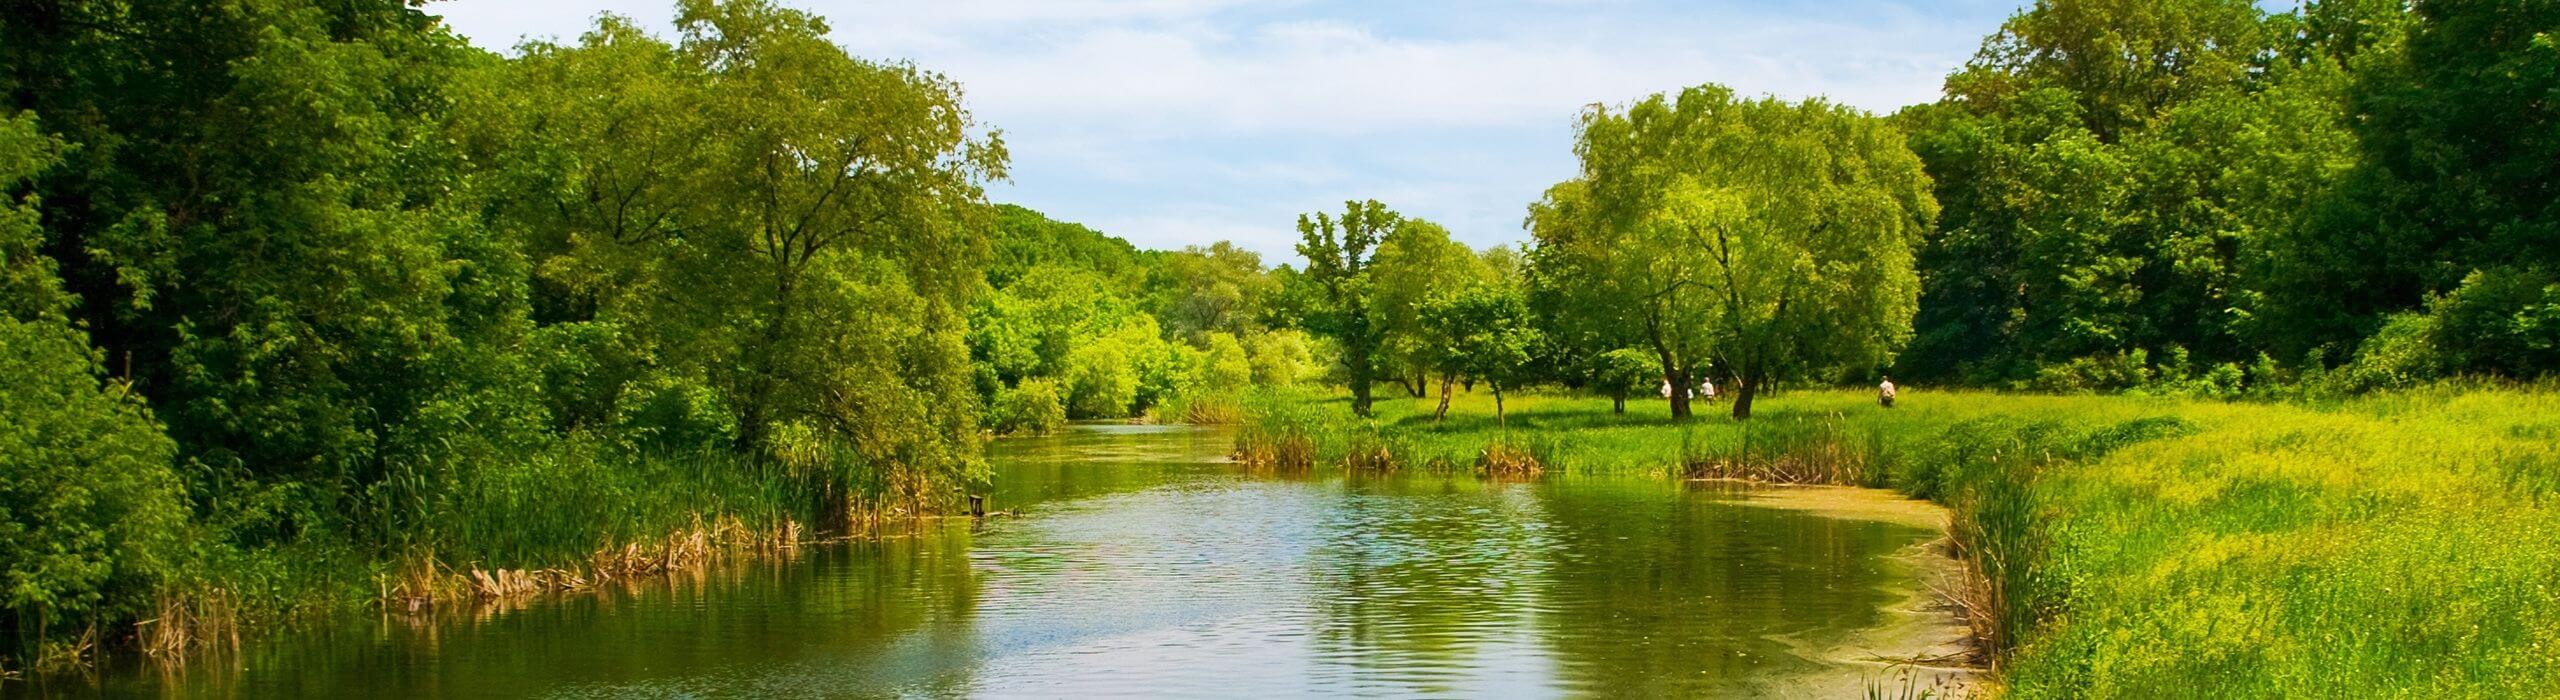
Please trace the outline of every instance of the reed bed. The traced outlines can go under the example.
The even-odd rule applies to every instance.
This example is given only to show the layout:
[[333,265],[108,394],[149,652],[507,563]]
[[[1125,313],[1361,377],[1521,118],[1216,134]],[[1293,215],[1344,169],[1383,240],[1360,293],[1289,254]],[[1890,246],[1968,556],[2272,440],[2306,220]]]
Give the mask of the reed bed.
[[1381,400],[1375,419],[1353,420],[1339,397],[1308,394],[1267,398],[1249,407],[1246,431],[1262,444],[1291,444],[1317,467],[1338,467],[1360,444],[1392,444],[1393,469],[1472,463],[1495,451],[1531,451],[1544,474],[1635,474],[1889,487],[1951,507],[1950,544],[1968,563],[1970,581],[1949,592],[1987,648],[2004,693],[2022,697],[2534,697],[2560,694],[2560,394],[2550,387],[2443,386],[2322,403],[2235,403],[2127,396],[2053,396],[1906,390],[1897,409],[1881,409],[1863,392],[1793,392],[1771,398],[1752,421],[1737,424],[1707,409],[1693,422],[1672,422],[1661,402],[1630,403],[1628,415],[1612,415],[1608,399],[1561,395],[1513,396],[1508,427],[1495,423],[1489,396],[1464,396],[1446,421],[1431,420],[1432,401]]

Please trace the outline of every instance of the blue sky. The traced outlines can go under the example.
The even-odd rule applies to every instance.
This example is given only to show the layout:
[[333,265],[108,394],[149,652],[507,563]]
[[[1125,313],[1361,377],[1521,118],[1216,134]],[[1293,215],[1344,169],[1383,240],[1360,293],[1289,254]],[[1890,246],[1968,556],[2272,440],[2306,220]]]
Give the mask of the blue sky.
[[[1365,197],[1446,225],[1458,239],[1480,247],[1521,240],[1524,210],[1546,187],[1573,174],[1572,121],[1583,105],[1619,102],[1706,82],[1793,98],[1823,96],[1880,113],[1935,98],[1942,79],[2027,0],[1684,2],[1641,0],[1490,0],[1464,3],[1202,0],[784,0],[829,18],[837,40],[865,58],[910,60],[962,82],[976,117],[1003,130],[1014,159],[1011,182],[992,185],[990,195],[1160,249],[1233,239],[1274,264],[1294,261],[1295,216]],[[504,51],[526,37],[576,37],[600,11],[622,14],[666,34],[674,0],[449,0],[428,6],[479,46]]]

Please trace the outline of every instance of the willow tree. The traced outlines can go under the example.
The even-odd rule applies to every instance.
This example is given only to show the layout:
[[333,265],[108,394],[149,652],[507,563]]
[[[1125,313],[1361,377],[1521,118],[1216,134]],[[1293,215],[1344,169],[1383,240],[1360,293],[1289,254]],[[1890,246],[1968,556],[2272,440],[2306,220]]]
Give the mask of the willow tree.
[[1821,100],[1740,99],[1723,87],[1701,86],[1672,97],[1659,94],[1620,109],[1596,106],[1583,114],[1577,145],[1582,177],[1556,186],[1531,211],[1537,277],[1582,322],[1615,326],[1655,352],[1671,385],[1673,416],[1686,418],[1694,380],[1710,369],[1731,379],[1736,419],[1749,418],[1753,398],[1775,380],[1788,377],[1856,374],[1881,367],[1908,338],[1918,289],[1911,253],[1937,213],[1926,175],[1898,132],[1878,118]]

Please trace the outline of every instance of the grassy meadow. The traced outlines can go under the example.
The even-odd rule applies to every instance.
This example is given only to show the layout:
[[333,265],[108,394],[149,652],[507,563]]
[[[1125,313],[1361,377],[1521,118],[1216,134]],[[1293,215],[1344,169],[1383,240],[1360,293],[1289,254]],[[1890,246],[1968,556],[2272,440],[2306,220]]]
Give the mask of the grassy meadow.
[[1265,396],[1249,406],[1238,455],[1269,468],[1349,468],[1565,474],[1632,473],[1851,484],[1895,489],[1954,509],[1952,541],[1978,579],[1961,598],[2006,691],[2021,696],[2530,697],[2560,689],[2560,395],[2546,390],[2447,387],[2315,404],[2239,403],[2119,396],[2063,396],[1905,390],[1897,409],[1881,409],[1866,392],[1790,392],[1770,399],[1744,424],[1708,409],[1688,425],[1673,423],[1661,401],[1633,401],[1617,416],[1607,399],[1555,394],[1508,397],[1509,417],[1497,423],[1489,395],[1464,395],[1443,423],[1430,417],[1436,399],[1384,399],[1374,420],[1354,420],[1338,397]]

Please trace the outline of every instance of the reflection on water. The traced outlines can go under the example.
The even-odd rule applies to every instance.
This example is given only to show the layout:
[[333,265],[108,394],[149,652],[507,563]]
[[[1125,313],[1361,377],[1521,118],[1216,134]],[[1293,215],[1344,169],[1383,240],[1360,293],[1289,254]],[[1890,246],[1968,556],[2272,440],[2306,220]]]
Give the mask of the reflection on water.
[[444,619],[386,617],[282,636],[168,673],[116,668],[97,681],[59,680],[9,689],[125,695],[448,697],[796,696],[1375,695],[1652,695],[1758,691],[1825,668],[1799,649],[1826,648],[1879,621],[1910,575],[1892,554],[1934,535],[1923,528],[1737,505],[1732,494],[1649,478],[1580,478],[1525,484],[1434,478],[1254,478],[1221,461],[1230,437],[1220,431],[1113,427],[997,444],[994,507],[1021,512],[974,527],[958,520],[909,538],[806,549],[796,557]]

